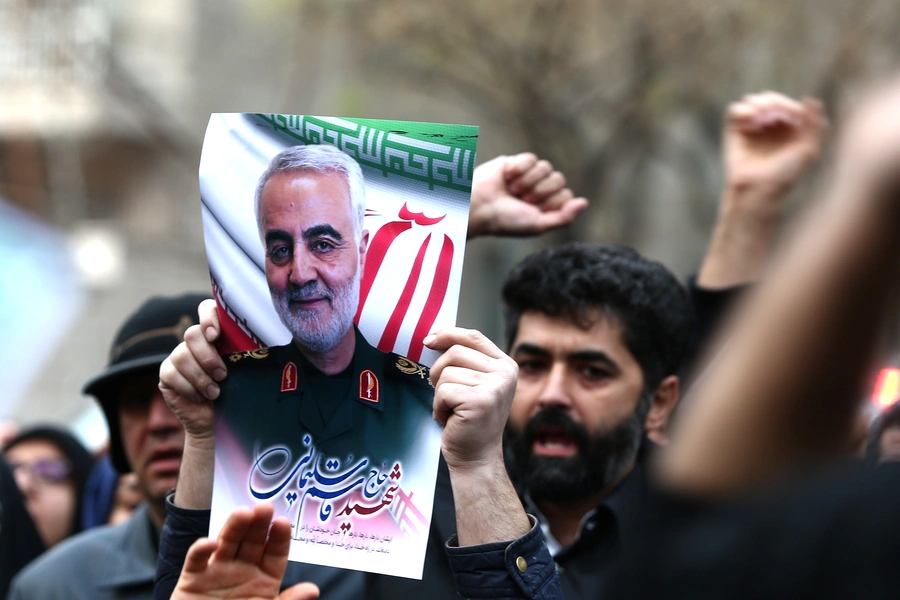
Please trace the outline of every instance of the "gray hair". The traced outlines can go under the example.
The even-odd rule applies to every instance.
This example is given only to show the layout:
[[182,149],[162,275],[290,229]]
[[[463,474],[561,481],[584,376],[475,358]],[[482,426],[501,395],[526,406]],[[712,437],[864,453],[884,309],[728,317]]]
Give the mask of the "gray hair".
[[284,172],[314,171],[320,173],[331,171],[339,173],[346,179],[350,194],[351,211],[355,215],[354,226],[354,236],[358,243],[362,232],[365,207],[365,193],[364,180],[360,166],[353,158],[331,145],[300,145],[287,148],[274,157],[260,178],[255,191],[255,213],[261,239],[264,235],[260,210],[262,193],[266,184],[274,175]]

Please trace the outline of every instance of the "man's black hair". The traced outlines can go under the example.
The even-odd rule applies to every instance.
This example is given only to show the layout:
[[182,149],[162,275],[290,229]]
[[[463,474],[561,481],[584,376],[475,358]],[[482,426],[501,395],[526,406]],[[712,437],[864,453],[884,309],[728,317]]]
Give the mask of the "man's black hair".
[[625,246],[570,243],[535,253],[527,257],[509,272],[502,291],[508,348],[511,352],[522,313],[534,311],[553,317],[561,316],[570,318],[579,327],[589,329],[599,313],[617,320],[622,326],[624,344],[642,368],[645,392],[653,392],[666,376],[677,374],[687,349],[693,321],[693,316],[686,291],[674,276],[661,264],[644,258],[634,250]]

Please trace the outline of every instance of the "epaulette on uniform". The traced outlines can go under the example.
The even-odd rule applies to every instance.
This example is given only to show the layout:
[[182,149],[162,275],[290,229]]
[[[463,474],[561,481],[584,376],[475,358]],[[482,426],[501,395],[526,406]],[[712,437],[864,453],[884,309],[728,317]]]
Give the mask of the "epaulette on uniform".
[[431,381],[429,368],[409,359],[395,354],[390,354],[390,360],[394,363],[392,368],[396,374],[398,371],[404,379],[409,379],[416,380],[433,387],[433,382]]

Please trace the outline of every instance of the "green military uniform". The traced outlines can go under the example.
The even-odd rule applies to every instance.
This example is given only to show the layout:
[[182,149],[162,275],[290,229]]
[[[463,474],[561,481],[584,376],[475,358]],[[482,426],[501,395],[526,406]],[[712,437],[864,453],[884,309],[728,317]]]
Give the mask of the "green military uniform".
[[[439,428],[431,418],[434,393],[426,367],[394,354],[383,353],[370,345],[356,329],[356,347],[352,363],[344,372],[329,376],[318,371],[293,344],[225,356],[229,371],[216,404],[217,473],[226,473],[237,504],[255,500],[269,500],[295,521],[297,515],[295,503],[309,499],[322,505],[322,523],[326,522],[325,505],[334,512],[354,504],[375,507],[379,498],[375,488],[381,485],[381,493],[394,483],[408,492],[414,489],[422,500],[431,496],[431,491],[425,492],[421,480],[433,489],[439,453]],[[356,487],[356,501],[346,500],[348,487],[361,477],[366,481]],[[363,498],[362,487],[373,493]],[[242,456],[241,460],[229,461],[227,457]],[[253,499],[245,495],[249,486]],[[250,474],[240,473],[249,466]],[[385,506],[393,499],[388,495]]]

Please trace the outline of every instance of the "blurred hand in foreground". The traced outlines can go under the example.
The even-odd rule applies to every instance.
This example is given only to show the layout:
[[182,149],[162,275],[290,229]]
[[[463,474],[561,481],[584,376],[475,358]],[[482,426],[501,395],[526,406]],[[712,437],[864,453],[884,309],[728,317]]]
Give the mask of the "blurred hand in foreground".
[[313,583],[300,583],[278,593],[287,564],[291,539],[289,522],[283,516],[272,522],[274,509],[268,504],[258,504],[253,509],[239,508],[230,515],[216,540],[201,538],[192,545],[188,552],[183,570],[171,598],[175,600],[195,600],[221,598],[248,600],[312,600],[319,597],[319,589]]

